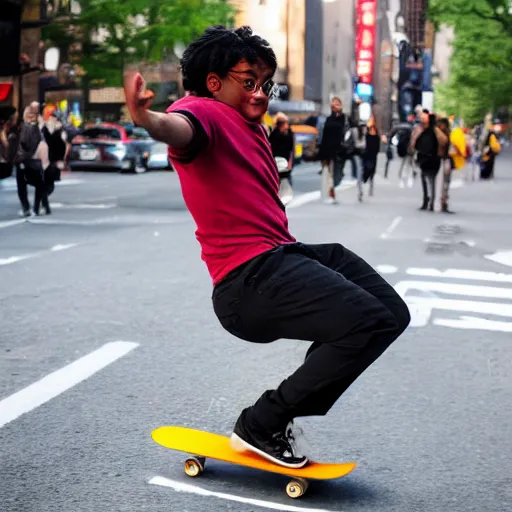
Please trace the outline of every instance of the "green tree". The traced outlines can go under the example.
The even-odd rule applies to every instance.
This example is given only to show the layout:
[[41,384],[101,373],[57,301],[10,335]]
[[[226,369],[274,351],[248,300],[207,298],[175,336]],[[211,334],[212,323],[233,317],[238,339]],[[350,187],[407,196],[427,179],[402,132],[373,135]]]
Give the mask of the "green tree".
[[453,44],[453,53],[450,63],[450,79],[436,88],[436,108],[455,113],[464,117],[468,123],[479,122],[487,111],[509,104],[512,97],[512,16],[509,12],[509,0],[430,0],[429,16],[438,25],[443,23],[454,27],[455,38]]
[[208,26],[215,24],[232,25],[234,17],[234,11],[228,0],[125,0],[116,2],[112,0],[79,0],[80,13],[59,19],[45,28],[43,32],[43,38],[46,42],[58,46],[64,51],[71,48],[79,48],[74,53],[74,60],[85,72],[84,81],[88,84],[99,84],[107,86],[121,86],[123,79],[123,70],[128,63],[156,62],[173,53],[176,45],[185,44],[197,36]]
[[446,23],[450,25],[457,26],[461,20],[466,20],[473,21],[477,20],[495,23],[505,32],[512,37],[512,12],[510,0],[429,0],[429,16],[431,20],[437,23]]

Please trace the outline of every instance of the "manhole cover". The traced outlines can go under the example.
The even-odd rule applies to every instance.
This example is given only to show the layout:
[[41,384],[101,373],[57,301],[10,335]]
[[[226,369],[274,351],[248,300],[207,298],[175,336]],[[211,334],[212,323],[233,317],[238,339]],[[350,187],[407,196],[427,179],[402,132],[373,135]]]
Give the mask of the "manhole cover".
[[460,226],[455,224],[441,224],[443,225],[438,225],[435,230],[438,233],[442,235],[454,235],[458,234],[462,231]]

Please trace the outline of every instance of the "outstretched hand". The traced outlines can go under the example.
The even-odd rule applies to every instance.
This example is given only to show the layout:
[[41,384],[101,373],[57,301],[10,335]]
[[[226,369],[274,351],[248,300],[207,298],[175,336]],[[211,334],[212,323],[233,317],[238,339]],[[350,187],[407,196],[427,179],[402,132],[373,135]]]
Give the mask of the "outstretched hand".
[[155,96],[153,92],[146,89],[146,83],[142,76],[139,72],[130,72],[125,76],[124,87],[126,101],[126,105],[130,113],[132,119],[134,123],[142,126],[144,117],[152,102]]

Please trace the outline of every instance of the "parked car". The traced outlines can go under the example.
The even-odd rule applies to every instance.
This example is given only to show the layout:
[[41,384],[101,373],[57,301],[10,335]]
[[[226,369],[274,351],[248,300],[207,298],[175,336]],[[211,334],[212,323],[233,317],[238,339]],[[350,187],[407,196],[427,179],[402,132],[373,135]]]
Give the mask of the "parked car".
[[156,141],[152,139],[147,130],[141,127],[135,127],[130,131],[128,131],[128,135],[134,139],[141,140],[152,143],[149,149],[142,154],[142,162],[147,170],[158,169],[174,170],[168,158],[168,148],[167,144]]
[[69,161],[69,165],[71,169],[117,170],[121,172],[129,172],[142,173],[154,168],[168,168],[169,164],[166,159],[159,159],[157,155],[163,151],[144,129],[136,127],[132,129],[118,124],[108,123],[100,123],[86,126],[82,132],[72,140]]

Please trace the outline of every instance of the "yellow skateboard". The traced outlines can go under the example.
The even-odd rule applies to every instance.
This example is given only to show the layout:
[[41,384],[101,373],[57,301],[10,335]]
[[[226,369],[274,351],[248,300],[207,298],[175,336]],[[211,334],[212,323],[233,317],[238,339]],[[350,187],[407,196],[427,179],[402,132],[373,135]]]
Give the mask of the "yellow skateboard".
[[286,468],[275,464],[250,452],[236,452],[230,446],[230,441],[228,437],[203,431],[175,426],[162,426],[152,431],[152,437],[155,442],[167,448],[193,455],[186,459],[184,469],[186,474],[191,477],[198,477],[204,472],[206,458],[210,458],[234,464],[285,475],[294,478],[286,485],[286,493],[291,498],[298,498],[305,494],[309,484],[307,479],[318,480],[328,480],[342,477],[350,473],[356,466],[356,462],[349,462],[337,464],[325,464],[310,461],[307,466],[299,469]]

